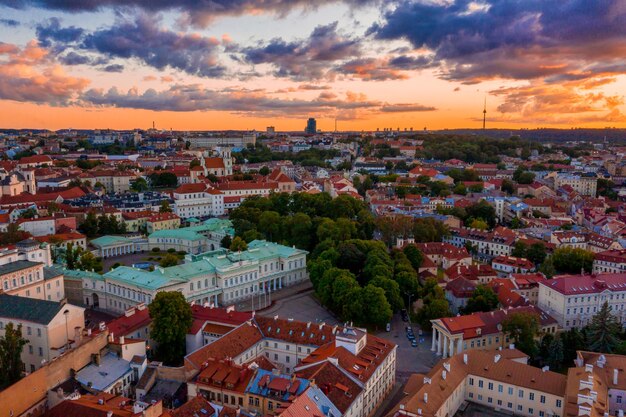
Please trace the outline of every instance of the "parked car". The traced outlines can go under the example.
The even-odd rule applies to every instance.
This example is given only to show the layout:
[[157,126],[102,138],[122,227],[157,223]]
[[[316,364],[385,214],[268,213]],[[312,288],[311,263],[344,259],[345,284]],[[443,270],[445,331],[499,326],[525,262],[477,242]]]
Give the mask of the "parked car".
[[412,347],[417,347],[418,344],[416,340],[414,339],[412,339],[411,344]]
[[391,331],[391,323],[387,323],[386,326],[386,331],[389,332]]

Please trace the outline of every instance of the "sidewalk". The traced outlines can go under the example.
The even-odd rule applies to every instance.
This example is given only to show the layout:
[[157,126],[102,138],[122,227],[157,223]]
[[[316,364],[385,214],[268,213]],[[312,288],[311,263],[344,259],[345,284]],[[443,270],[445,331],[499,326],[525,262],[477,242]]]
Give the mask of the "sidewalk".
[[249,311],[266,312],[281,304],[281,301],[299,295],[311,292],[313,288],[311,282],[304,282],[272,292],[271,295],[265,294],[255,295],[254,297],[236,304],[236,310],[245,312]]

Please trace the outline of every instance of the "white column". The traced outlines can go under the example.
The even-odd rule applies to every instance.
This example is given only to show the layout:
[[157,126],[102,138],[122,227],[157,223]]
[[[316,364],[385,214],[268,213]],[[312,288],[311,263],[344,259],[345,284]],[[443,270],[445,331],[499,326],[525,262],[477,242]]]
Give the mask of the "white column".
[[458,341],[458,345],[457,352],[458,353],[462,352],[463,348],[463,340],[461,337]]
[[278,279],[279,285],[279,289],[282,289],[282,277]]
[[451,358],[454,354],[454,341],[451,337],[450,342],[450,356]]
[[437,343],[437,355],[441,355],[442,351],[442,337],[443,337],[442,333],[438,331],[437,334],[438,334]]
[[436,334],[437,332],[434,326],[432,329],[432,338],[431,351],[433,351],[434,353],[436,346]]
[[447,337],[445,337],[442,339],[443,345],[443,356],[444,358],[447,357],[448,353],[448,341]]
[[215,297],[215,301],[214,302],[216,308],[218,305],[218,296],[216,293]]

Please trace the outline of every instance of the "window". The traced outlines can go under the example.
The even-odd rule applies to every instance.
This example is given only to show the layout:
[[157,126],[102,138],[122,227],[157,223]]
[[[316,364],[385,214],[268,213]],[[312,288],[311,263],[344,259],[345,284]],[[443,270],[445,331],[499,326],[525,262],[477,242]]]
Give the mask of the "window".
[[522,411],[523,410],[523,406],[522,405],[518,405],[517,407],[518,411]]
[[543,395],[541,395],[540,398],[540,402],[543,404],[545,404],[546,401],[546,397]]
[[474,379],[470,377],[469,380],[469,385],[472,386],[474,385]]
[[529,414],[533,414],[534,412],[533,408],[529,408],[529,410],[528,408]]
[[27,335],[32,335],[32,329],[29,325],[27,328]]
[[43,355],[43,351],[42,347],[39,347],[38,350],[39,356],[42,357]]
[[478,384],[479,388],[483,388],[483,380],[479,380],[479,386]]
[[31,345],[28,346],[29,350],[29,353],[32,354],[33,354],[33,346]]
[[524,396],[524,394],[523,390],[519,389],[521,390],[518,390],[518,396],[519,398],[523,398]]
[[556,401],[556,406],[557,408],[561,408],[562,404],[562,400],[558,399]]
[[470,392],[469,394],[469,398],[473,398],[474,396],[474,394]]
[[493,390],[493,383],[491,382],[488,383],[488,388],[489,390]]
[[534,399],[534,393],[532,392],[530,393],[529,394],[529,398],[532,402]]
[[498,386],[498,392],[501,393],[503,392],[503,387],[500,383]]
[[508,395],[513,395],[513,389],[514,388],[510,387],[508,389]]

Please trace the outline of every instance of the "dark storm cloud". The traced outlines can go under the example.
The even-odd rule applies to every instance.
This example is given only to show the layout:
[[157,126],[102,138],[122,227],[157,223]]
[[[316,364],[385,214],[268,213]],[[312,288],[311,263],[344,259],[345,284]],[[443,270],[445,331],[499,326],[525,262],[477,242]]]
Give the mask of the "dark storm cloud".
[[126,8],[130,7],[139,8],[150,12],[169,11],[180,11],[187,15],[188,20],[195,25],[205,25],[213,19],[222,16],[232,16],[256,13],[269,13],[284,15],[294,9],[304,10],[317,8],[328,4],[347,3],[353,6],[359,6],[375,2],[378,0],[317,0],[313,1],[307,0],[182,0],[178,1],[162,0],[26,0],[0,0],[0,5],[4,5],[12,8],[21,9],[28,7],[34,7],[55,10],[59,10],[73,13],[98,11],[107,8]]
[[63,45],[77,42],[84,35],[84,30],[75,26],[65,27],[61,27],[61,21],[57,18],[51,18],[36,26],[36,32],[37,38],[42,46],[48,47],[53,44],[58,45]]
[[219,42],[216,38],[210,38],[194,34],[187,34],[171,31],[160,27],[158,19],[146,14],[140,14],[131,19],[120,19],[111,27],[97,30],[85,36],[81,44],[81,48],[102,54],[110,58],[135,58],[152,67],[162,70],[168,68],[178,69],[192,75],[207,77],[219,77],[225,74],[225,67],[219,63],[217,57]]
[[581,66],[601,59],[622,61],[626,47],[626,3],[622,0],[490,0],[482,2],[461,0],[451,3],[403,1],[394,8],[384,14],[382,22],[372,26],[368,32],[381,40],[406,39],[416,48],[425,48],[434,52],[436,61],[442,61],[444,78],[472,82],[497,77],[516,79],[536,78],[569,72]]
[[360,41],[340,33],[337,29],[338,23],[334,22],[327,25],[316,27],[308,38],[291,42],[287,42],[279,38],[255,46],[240,48],[242,56],[241,61],[253,64],[270,64],[276,68],[274,74],[279,77],[287,77],[298,80],[318,79],[333,76],[329,71],[330,63],[361,55]]

